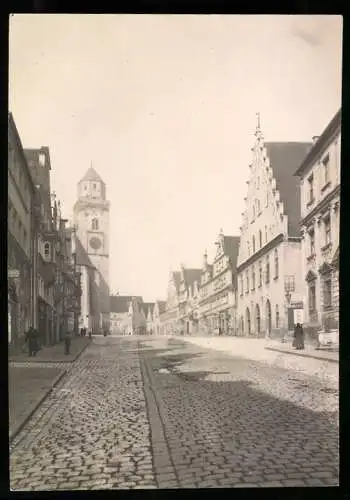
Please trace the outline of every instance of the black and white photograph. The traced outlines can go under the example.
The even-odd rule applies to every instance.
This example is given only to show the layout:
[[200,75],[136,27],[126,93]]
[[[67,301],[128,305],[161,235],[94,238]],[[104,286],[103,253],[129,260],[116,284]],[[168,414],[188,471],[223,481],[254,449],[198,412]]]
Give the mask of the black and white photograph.
[[9,17],[8,196],[7,239],[9,418],[9,489],[13,492],[38,491],[333,487],[339,485],[339,274],[343,18],[336,15],[103,14],[14,14]]

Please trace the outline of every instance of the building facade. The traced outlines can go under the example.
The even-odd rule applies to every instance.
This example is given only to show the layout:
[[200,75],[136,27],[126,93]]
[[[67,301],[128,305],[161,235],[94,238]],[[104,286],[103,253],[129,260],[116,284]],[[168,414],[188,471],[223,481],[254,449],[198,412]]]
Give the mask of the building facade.
[[295,169],[305,157],[312,143],[286,142],[265,142],[258,122],[255,134],[255,142],[252,150],[253,158],[247,183],[248,187],[243,216],[237,265],[237,282],[238,286],[237,305],[238,334],[246,336],[281,336],[293,328],[293,309],[302,307],[301,250],[300,219],[300,200],[298,182],[294,175]]
[[15,352],[20,348],[24,341],[25,332],[34,324],[35,320],[36,295],[34,285],[33,263],[35,232],[34,210],[35,196],[35,187],[28,166],[24,151],[12,114],[9,112],[8,119],[8,221],[7,244],[8,292],[8,342],[11,351]]
[[339,227],[340,205],[340,175],[341,153],[341,110],[339,110],[319,138],[315,137],[313,146],[295,174],[300,177],[302,242],[302,268],[304,311],[304,320],[306,328],[313,330],[339,330]]
[[207,257],[207,253],[204,254],[203,268],[201,272],[199,296],[199,330],[205,334],[216,334],[220,332],[224,335],[231,335],[235,333],[236,329],[236,268],[239,245],[239,237],[235,236],[224,236],[222,229],[216,242],[217,250],[213,265],[208,264]]
[[106,187],[101,178],[91,166],[78,184],[78,198],[73,208],[74,218],[74,224],[77,230],[77,236],[86,254],[83,259],[89,265],[85,266],[80,262],[80,266],[85,268],[82,272],[82,285],[83,301],[87,307],[82,308],[82,314],[86,316],[80,320],[80,325],[87,321],[89,330],[95,333],[101,333],[105,330],[109,330],[110,311],[109,276],[109,215],[110,203],[106,198]]
[[182,265],[181,265],[179,290],[178,297],[178,325],[177,332],[182,335],[186,334],[197,333],[199,320],[198,313],[198,307],[195,311],[194,305],[196,304],[198,296],[198,284],[201,274],[201,269],[189,269]]

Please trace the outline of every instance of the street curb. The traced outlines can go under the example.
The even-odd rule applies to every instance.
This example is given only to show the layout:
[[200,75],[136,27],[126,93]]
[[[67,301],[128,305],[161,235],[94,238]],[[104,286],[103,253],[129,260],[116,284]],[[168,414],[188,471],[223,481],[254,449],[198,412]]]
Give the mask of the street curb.
[[78,352],[75,356],[75,357],[70,360],[61,359],[57,360],[49,360],[45,359],[43,360],[39,358],[33,359],[18,360],[9,358],[8,362],[11,363],[27,363],[35,365],[35,364],[40,363],[45,363],[49,364],[56,363],[64,363],[69,364],[75,362],[81,355],[85,350],[87,347],[91,345],[92,341],[91,341],[85,345],[80,352]]
[[294,352],[295,351],[292,352],[277,348],[273,347],[265,347],[266,351],[267,350],[278,352],[285,354],[298,356],[301,357],[315,359],[321,361],[325,361],[335,363],[339,363],[339,360],[334,359],[325,357],[321,357],[313,355],[314,354],[309,354]]
[[[173,481],[177,482],[177,487],[180,487],[175,467],[172,461],[171,455],[166,438],[166,431],[162,415],[162,411],[160,401],[156,391],[154,390],[155,386],[155,382],[152,374],[152,370],[138,344],[140,365],[143,383],[151,434],[152,457],[156,483],[160,489],[170,488],[167,485],[169,477],[164,483],[162,479],[162,470],[172,468]],[[167,476],[170,474],[167,471]]]
[[67,373],[67,370],[64,369],[59,375],[57,375],[52,384],[45,394],[39,397],[32,407],[30,411],[22,421],[17,425],[13,431],[9,433],[9,442],[10,444],[13,440],[24,427],[38,408],[51,393],[55,387],[62,379]]

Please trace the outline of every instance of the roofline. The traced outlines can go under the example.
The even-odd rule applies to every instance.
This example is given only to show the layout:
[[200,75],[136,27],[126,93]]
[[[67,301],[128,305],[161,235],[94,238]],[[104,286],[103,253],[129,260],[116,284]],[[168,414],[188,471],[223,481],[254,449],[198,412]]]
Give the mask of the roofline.
[[328,142],[338,131],[341,127],[341,107],[326,127],[319,138],[311,148],[307,155],[301,164],[298,168],[294,175],[299,176],[310,166],[312,162],[317,156],[326,146]]
[[13,128],[19,148],[21,152],[22,157],[24,161],[26,170],[29,177],[32,188],[33,193],[37,192],[36,191],[35,185],[28,165],[27,160],[25,156],[24,149],[22,143],[12,112],[10,111],[8,115],[9,120],[10,124]]

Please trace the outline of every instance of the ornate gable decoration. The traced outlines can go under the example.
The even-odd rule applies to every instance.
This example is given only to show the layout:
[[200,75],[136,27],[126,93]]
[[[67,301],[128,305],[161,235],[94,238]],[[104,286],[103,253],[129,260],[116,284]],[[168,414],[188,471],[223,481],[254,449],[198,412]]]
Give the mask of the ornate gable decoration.
[[319,271],[319,273],[322,275],[328,274],[328,273],[332,272],[333,268],[331,265],[326,262],[325,262],[320,266]]
[[217,250],[215,260],[216,260],[223,256],[224,254],[224,238],[223,229],[221,229],[219,235],[218,239],[215,243],[216,247],[217,245]]
[[317,276],[313,271],[309,270],[305,278],[305,280],[309,282],[312,281],[316,280]]

